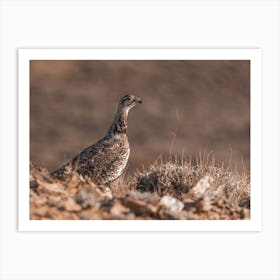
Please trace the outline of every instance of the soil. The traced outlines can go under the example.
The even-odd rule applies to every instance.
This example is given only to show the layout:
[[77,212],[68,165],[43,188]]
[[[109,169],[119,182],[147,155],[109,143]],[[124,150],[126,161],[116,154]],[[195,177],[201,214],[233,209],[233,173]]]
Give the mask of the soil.
[[92,182],[87,182],[75,174],[64,181],[60,181],[52,177],[47,169],[37,167],[30,163],[30,219],[75,220],[94,219],[127,220],[149,219],[166,220],[174,219],[185,220],[223,220],[250,219],[250,189],[249,178],[246,174],[236,175],[223,168],[219,168],[212,164],[194,166],[190,163],[179,165],[173,162],[165,162],[152,167],[146,173],[138,173],[131,177],[123,178],[109,185],[97,185]]

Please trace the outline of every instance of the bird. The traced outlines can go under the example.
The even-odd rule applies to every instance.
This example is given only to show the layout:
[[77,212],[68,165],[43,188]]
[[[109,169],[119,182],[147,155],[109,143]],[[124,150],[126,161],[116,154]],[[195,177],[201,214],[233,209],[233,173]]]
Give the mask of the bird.
[[130,147],[127,134],[128,122],[128,114],[130,110],[138,104],[142,104],[144,100],[132,94],[128,94],[120,98],[113,122],[110,127],[106,135],[96,143],[88,147],[83,150],[71,160],[56,170],[52,172],[52,176],[60,180],[64,180],[68,177],[74,174],[78,174],[81,179],[94,182],[96,184],[109,184],[116,180],[125,172],[130,154]]

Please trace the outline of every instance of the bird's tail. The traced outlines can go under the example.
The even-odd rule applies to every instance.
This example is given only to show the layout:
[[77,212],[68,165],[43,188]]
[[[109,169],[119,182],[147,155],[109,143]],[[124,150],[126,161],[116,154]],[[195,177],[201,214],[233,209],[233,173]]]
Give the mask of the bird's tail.
[[66,164],[61,167],[57,169],[52,172],[51,171],[51,175],[57,179],[61,180],[65,180],[67,176],[68,176],[72,173],[70,169],[71,169],[69,164]]

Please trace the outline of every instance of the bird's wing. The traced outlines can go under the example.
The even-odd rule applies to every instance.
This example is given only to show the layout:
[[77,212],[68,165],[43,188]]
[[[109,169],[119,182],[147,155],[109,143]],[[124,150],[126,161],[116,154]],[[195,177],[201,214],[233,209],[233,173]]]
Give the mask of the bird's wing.
[[80,154],[73,158],[72,162],[72,166],[75,171],[84,176],[86,176],[92,179],[100,177],[104,177],[108,176],[117,169],[118,166],[125,155],[126,150],[122,141],[117,141],[108,136],[106,136],[95,144],[83,150]]

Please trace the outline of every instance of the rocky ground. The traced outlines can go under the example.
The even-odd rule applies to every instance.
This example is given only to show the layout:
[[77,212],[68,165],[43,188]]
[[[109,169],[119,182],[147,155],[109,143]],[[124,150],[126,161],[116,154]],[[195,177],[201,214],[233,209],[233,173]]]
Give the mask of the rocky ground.
[[137,171],[134,175],[127,178],[122,178],[110,186],[98,186],[91,182],[85,182],[79,176],[75,175],[65,181],[58,181],[51,176],[47,169],[38,167],[30,162],[30,219],[78,220],[83,219],[112,219],[116,220],[125,219],[189,219],[194,220],[215,219],[250,219],[250,177],[246,174],[234,174],[228,169],[217,165],[212,158],[207,157],[198,159],[195,164],[185,161],[179,162],[175,161],[157,162],[148,169],[141,172]]

